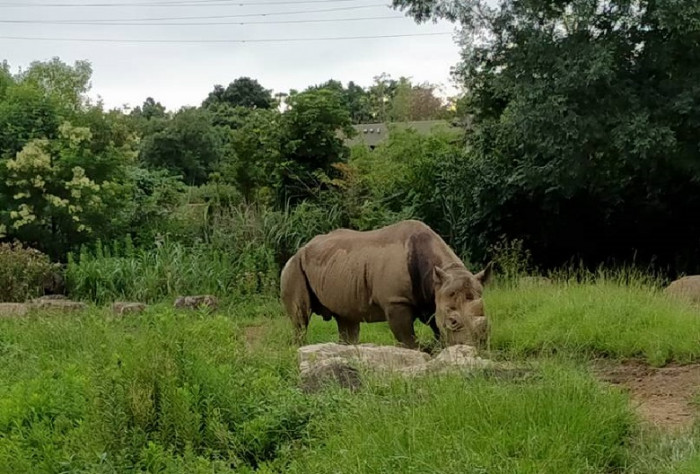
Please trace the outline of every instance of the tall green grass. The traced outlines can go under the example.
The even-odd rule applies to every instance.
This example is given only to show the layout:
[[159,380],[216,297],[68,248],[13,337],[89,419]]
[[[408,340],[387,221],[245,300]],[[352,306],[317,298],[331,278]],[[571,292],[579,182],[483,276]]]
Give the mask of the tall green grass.
[[670,299],[649,282],[624,274],[600,276],[597,280],[584,279],[580,282],[570,279],[550,285],[535,285],[507,286],[487,291],[486,301],[487,311],[493,322],[492,348],[520,356],[536,353],[565,353],[582,356],[641,357],[656,365],[672,361],[689,362],[700,358],[700,311],[695,307]]
[[320,444],[307,449],[292,465],[288,472],[309,473],[375,473],[390,472],[413,473],[595,473],[620,471],[627,462],[624,446],[634,422],[624,396],[617,392],[604,390],[593,380],[568,368],[546,364],[532,380],[514,382],[478,375],[468,378],[452,376],[428,379],[418,383],[395,380],[374,386],[372,390],[348,402],[348,408],[331,418],[314,423],[314,431]]
[[[583,362],[572,358],[518,359],[531,370],[523,377],[501,377],[487,372],[410,380],[364,374],[365,387],[356,394],[334,387],[313,395],[300,392],[296,354],[290,326],[275,299],[259,302],[241,302],[213,315],[203,312],[180,313],[164,305],[154,305],[143,314],[117,318],[96,307],[81,315],[37,315],[15,319],[0,319],[0,473],[111,472],[319,472],[462,472],[613,473],[693,472],[696,449],[674,451],[658,448],[657,438],[647,438],[647,444],[639,442],[639,424],[623,392],[594,380]],[[337,340],[336,326],[315,317],[310,327],[309,343]],[[366,342],[394,344],[386,323],[362,325],[361,339]],[[569,296],[580,303],[591,287],[556,288],[558,300]],[[518,291],[497,289],[489,293],[492,303]],[[686,445],[700,442],[696,434],[689,434]],[[525,310],[523,320],[539,313]],[[564,353],[578,346],[564,346]]]
[[69,255],[66,273],[68,291],[72,297],[100,303],[126,299],[147,302],[157,302],[177,295],[211,293],[223,298],[258,294],[272,295],[277,293],[279,274],[284,263],[302,245],[319,233],[327,232],[340,225],[342,218],[338,209],[334,211],[312,204],[304,203],[294,208],[277,211],[254,205],[241,205],[218,208],[203,214],[207,217],[196,226],[189,224],[186,229],[173,229],[173,235],[161,237],[153,246],[135,248],[129,237],[108,245],[97,242],[94,246],[83,247],[79,253]]
[[70,255],[66,271],[66,279],[69,293],[74,297],[102,304],[118,300],[140,301],[149,303],[161,301],[167,297],[189,294],[213,294],[223,297],[235,295],[269,294],[276,290],[278,278],[273,252],[264,247],[253,248],[243,253],[234,253],[204,245],[187,246],[167,241],[150,250],[128,248],[124,251],[115,251],[99,245],[94,249],[85,249],[76,257]]

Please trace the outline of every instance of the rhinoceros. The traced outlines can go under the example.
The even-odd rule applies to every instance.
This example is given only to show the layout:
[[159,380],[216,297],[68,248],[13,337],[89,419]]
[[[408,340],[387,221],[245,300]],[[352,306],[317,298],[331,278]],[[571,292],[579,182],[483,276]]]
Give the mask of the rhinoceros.
[[302,247],[286,263],[281,273],[281,299],[286,312],[292,322],[297,341],[303,343],[312,312],[329,321],[334,318],[337,322],[340,343],[357,344],[359,340],[360,323],[387,321],[394,336],[402,346],[413,349],[418,347],[413,325],[416,319],[430,326],[436,339],[445,345],[466,344],[483,347],[488,336],[490,326],[486,317],[482,297],[483,287],[491,275],[492,263],[474,275],[436,232],[418,220],[407,220],[375,230],[363,231],[340,229],[315,237]]

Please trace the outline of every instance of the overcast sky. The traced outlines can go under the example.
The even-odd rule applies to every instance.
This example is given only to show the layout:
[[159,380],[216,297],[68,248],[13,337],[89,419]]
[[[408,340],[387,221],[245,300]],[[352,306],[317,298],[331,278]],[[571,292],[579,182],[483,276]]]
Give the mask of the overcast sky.
[[[172,110],[187,105],[199,105],[216,83],[224,85],[241,76],[250,76],[275,92],[303,88],[332,78],[345,82],[352,80],[364,86],[371,84],[373,76],[386,72],[395,78],[404,75],[418,82],[427,81],[443,85],[448,93],[454,93],[449,69],[458,61],[458,49],[453,38],[454,26],[447,23],[417,25],[413,20],[388,7],[389,0],[87,0],[0,0],[0,59],[6,59],[15,71],[35,60],[46,60],[56,56],[69,63],[81,59],[88,59],[93,65],[92,97],[100,96],[108,107],[137,106],[150,95]],[[449,33],[445,35],[302,42],[287,41],[236,43],[134,43],[40,41],[35,39],[10,39],[6,37],[141,40],[263,40],[396,35],[424,35],[434,33]],[[84,24],[66,24],[75,20]]]

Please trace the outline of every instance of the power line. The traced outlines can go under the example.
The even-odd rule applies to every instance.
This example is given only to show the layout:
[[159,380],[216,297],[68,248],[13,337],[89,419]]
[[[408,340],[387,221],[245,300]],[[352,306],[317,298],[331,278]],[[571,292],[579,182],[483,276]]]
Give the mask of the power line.
[[60,38],[38,37],[6,36],[0,36],[0,40],[38,41],[67,42],[104,43],[156,43],[189,44],[240,43],[263,43],[286,42],[306,42],[325,41],[348,40],[377,39],[407,37],[438,36],[451,35],[451,32],[437,32],[433,33],[398,34],[390,35],[355,36],[335,37],[295,38],[242,39],[217,39],[189,40],[149,39],[87,38]]
[[[118,22],[178,21],[183,20],[212,20],[234,18],[267,17],[332,12],[377,8],[386,8],[389,6],[385,4],[378,5],[375,4],[361,5],[325,9],[307,10],[302,10],[283,12],[255,13],[227,15],[191,16],[169,17],[156,17],[146,18],[124,19],[63,20],[53,20],[53,24],[70,24],[83,22],[87,21],[102,24]],[[39,20],[4,20],[4,22],[23,23],[31,23]]]
[[259,25],[292,24],[318,23],[341,22],[364,21],[375,20],[406,19],[406,16],[380,16],[376,17],[343,18],[323,19],[295,20],[262,21],[232,22],[206,22],[154,23],[142,22],[138,23],[124,22],[98,22],[90,20],[63,21],[61,20],[0,20],[0,24],[4,23],[13,24],[46,24],[55,25],[118,26],[199,26],[222,25]]
[[279,0],[263,2],[250,2],[234,0],[186,0],[174,1],[169,1],[141,3],[137,2],[99,3],[86,3],[82,4],[72,3],[29,3],[7,2],[0,2],[0,7],[27,8],[43,7],[58,8],[115,7],[201,7],[244,6],[288,5],[323,3],[336,3],[355,2],[361,0]]

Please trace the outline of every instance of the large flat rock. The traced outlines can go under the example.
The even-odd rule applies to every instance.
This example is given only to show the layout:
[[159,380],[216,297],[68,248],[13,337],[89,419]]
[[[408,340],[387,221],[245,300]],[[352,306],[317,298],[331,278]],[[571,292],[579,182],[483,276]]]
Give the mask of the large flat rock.
[[360,366],[368,370],[390,372],[408,376],[480,369],[497,367],[497,363],[478,357],[476,348],[466,345],[458,345],[447,347],[434,358],[420,351],[390,346],[380,346],[372,344],[349,345],[330,343],[302,346],[298,350],[300,370],[303,388],[320,387],[326,382],[333,380],[346,388],[355,389],[361,385],[357,380],[357,367]]

